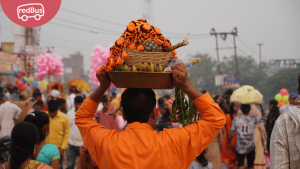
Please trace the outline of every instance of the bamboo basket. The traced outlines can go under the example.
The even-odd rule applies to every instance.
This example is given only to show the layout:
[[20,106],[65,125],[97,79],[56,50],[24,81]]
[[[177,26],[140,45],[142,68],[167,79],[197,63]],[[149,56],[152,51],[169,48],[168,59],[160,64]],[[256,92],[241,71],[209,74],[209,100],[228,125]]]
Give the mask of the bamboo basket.
[[125,64],[128,65],[133,65],[138,68],[139,68],[140,63],[143,62],[147,63],[151,63],[154,65],[159,64],[163,65],[167,64],[167,63],[170,58],[171,52],[142,52],[140,51],[127,49],[128,56],[125,60]]

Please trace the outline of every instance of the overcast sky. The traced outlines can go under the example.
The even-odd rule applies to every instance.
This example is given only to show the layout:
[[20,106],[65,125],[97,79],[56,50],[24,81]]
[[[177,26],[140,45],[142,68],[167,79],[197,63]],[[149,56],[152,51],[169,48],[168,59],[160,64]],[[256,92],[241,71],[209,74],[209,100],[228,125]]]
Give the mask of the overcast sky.
[[[154,25],[160,28],[165,37],[170,39],[173,44],[181,41],[185,38],[189,38],[190,43],[188,46],[178,49],[178,56],[183,59],[189,54],[202,53],[209,53],[212,57],[216,58],[216,46],[215,37],[208,35],[212,27],[218,32],[229,32],[236,26],[238,30],[238,35],[236,42],[238,48],[237,53],[244,56],[251,55],[258,60],[259,49],[256,43],[265,43],[262,47],[262,57],[265,62],[271,59],[300,58],[300,0],[294,0],[213,0],[207,1],[193,0],[153,0]],[[63,0],[59,11],[54,19],[42,27],[41,36],[41,46],[54,46],[54,52],[64,57],[69,57],[69,55],[79,50],[84,56],[84,65],[85,71],[89,70],[91,63],[90,55],[93,51],[95,45],[101,45],[107,47],[115,42],[125,29],[127,24],[132,20],[141,18],[145,9],[145,0],[90,0],[86,1],[78,0]],[[0,13],[0,19],[1,31],[0,42],[13,42],[13,37],[11,31],[11,22],[1,10]],[[233,47],[232,36],[229,36],[226,41],[219,39],[219,47]],[[234,52],[231,48],[226,50],[220,50],[220,58],[234,54]],[[72,11],[99,19],[97,20],[72,13],[65,10]],[[117,33],[104,34],[108,31],[100,30],[101,29],[106,29]],[[59,26],[54,24],[65,25],[71,27],[77,27],[75,29]],[[188,36],[188,34],[200,34],[204,36]],[[99,20],[106,20],[116,24],[105,23]],[[94,31],[99,33],[92,33],[88,31]],[[82,26],[75,23],[78,23],[87,26]]]

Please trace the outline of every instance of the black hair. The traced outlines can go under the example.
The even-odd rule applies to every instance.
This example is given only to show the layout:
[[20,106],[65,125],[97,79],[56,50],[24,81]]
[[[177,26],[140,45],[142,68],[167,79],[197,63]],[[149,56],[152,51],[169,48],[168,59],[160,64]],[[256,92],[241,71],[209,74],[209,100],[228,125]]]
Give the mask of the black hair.
[[12,90],[14,91],[18,91],[18,89],[15,85]]
[[3,93],[3,89],[4,91],[3,87],[0,87],[0,93]]
[[159,98],[158,101],[158,106],[160,107],[164,107],[164,102],[165,104],[164,98]]
[[83,97],[78,95],[78,96],[75,97],[74,102],[77,103],[83,103],[84,99]]
[[107,95],[103,95],[102,99],[101,100],[102,103],[108,102]]
[[164,128],[169,129],[170,127],[170,126],[164,123],[160,123],[160,124],[155,125],[154,129],[158,129],[159,131],[163,131]]
[[33,97],[35,98],[41,96],[42,95],[39,89],[36,90],[36,88],[33,93]]
[[53,89],[58,90],[59,90],[59,89],[58,85],[54,85],[53,88]]
[[217,95],[213,97],[214,102],[216,103],[216,101],[220,96],[221,95]]
[[278,107],[278,103],[277,101],[273,99],[274,100],[272,100],[268,103],[273,106],[272,107],[269,113],[267,118],[266,127],[267,131],[270,131],[273,127],[275,125],[271,123],[273,123],[273,119],[277,119],[280,115],[279,109]]
[[48,103],[48,111],[51,112],[57,111],[59,108],[59,101],[55,100],[50,100]]
[[114,92],[112,92],[112,97],[116,97],[116,93]]
[[121,97],[123,108],[124,113],[128,123],[137,122],[146,123],[149,119],[151,113],[156,104],[156,101],[155,94],[152,89],[138,88],[130,88],[126,90],[125,90]]
[[168,100],[172,97],[168,94],[167,94],[162,97],[165,98]]
[[249,113],[251,109],[250,104],[241,104],[241,111],[245,114]]
[[205,157],[206,149],[196,158],[200,165],[204,167],[208,165],[208,162],[206,158]]
[[11,169],[19,169],[21,163],[23,162],[32,156],[34,152],[34,149],[35,145],[38,141],[39,137],[39,133],[37,127],[33,124],[29,122],[25,121],[16,124],[12,130],[11,135],[11,143],[9,153],[10,151],[10,158],[9,162],[11,166]]
[[37,105],[40,106],[44,106],[44,104],[42,100],[38,100],[34,103],[33,107]]
[[204,94],[208,92],[206,90],[202,90],[201,93]]
[[70,88],[69,91],[71,93],[75,93],[75,90],[72,88]]
[[61,105],[66,103],[66,100],[61,98],[57,99],[58,103],[59,101],[59,106],[61,106]]
[[[224,98],[219,104],[219,106],[224,113],[225,114],[229,113],[228,112],[227,109],[222,105],[225,103],[229,104],[227,102],[226,98],[225,100]],[[228,106],[229,106],[230,105],[228,105]]]
[[225,91],[224,94],[225,95],[232,95],[233,91],[232,89],[229,89]]
[[39,139],[38,141],[39,143],[46,139],[46,135],[47,133],[44,133],[43,128],[46,125],[48,125],[48,131],[49,133],[49,123],[50,123],[49,119],[49,115],[42,111],[38,111],[40,110],[36,111],[35,111],[27,115],[24,120],[25,121],[29,122],[33,124],[37,127],[39,134]]

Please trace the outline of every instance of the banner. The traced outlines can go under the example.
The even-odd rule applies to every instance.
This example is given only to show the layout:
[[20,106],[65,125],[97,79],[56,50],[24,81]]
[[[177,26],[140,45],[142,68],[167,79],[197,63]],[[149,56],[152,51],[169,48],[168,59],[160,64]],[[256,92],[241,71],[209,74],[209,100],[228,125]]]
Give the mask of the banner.
[[14,43],[12,42],[2,42],[2,51],[5,52],[14,52]]
[[23,46],[23,50],[29,54],[39,54],[52,53],[52,47],[48,46],[43,46],[45,47],[41,46]]
[[22,62],[22,58],[20,54],[14,53],[4,52],[0,52],[0,73],[11,74],[13,74],[15,72],[19,72],[23,70],[24,70]]
[[215,78],[215,85],[216,87],[229,88],[238,88],[240,86],[238,78],[236,75],[230,75],[224,74],[226,75],[216,75]]

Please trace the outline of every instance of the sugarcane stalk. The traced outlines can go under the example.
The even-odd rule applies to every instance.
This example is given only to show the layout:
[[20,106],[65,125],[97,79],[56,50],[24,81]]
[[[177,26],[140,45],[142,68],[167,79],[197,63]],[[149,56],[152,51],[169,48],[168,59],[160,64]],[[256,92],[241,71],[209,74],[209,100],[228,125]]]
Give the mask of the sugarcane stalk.
[[164,50],[164,52],[169,52],[176,49],[181,47],[184,46],[188,45],[189,44],[188,39],[184,39],[186,40],[183,40],[183,42],[181,42]]

